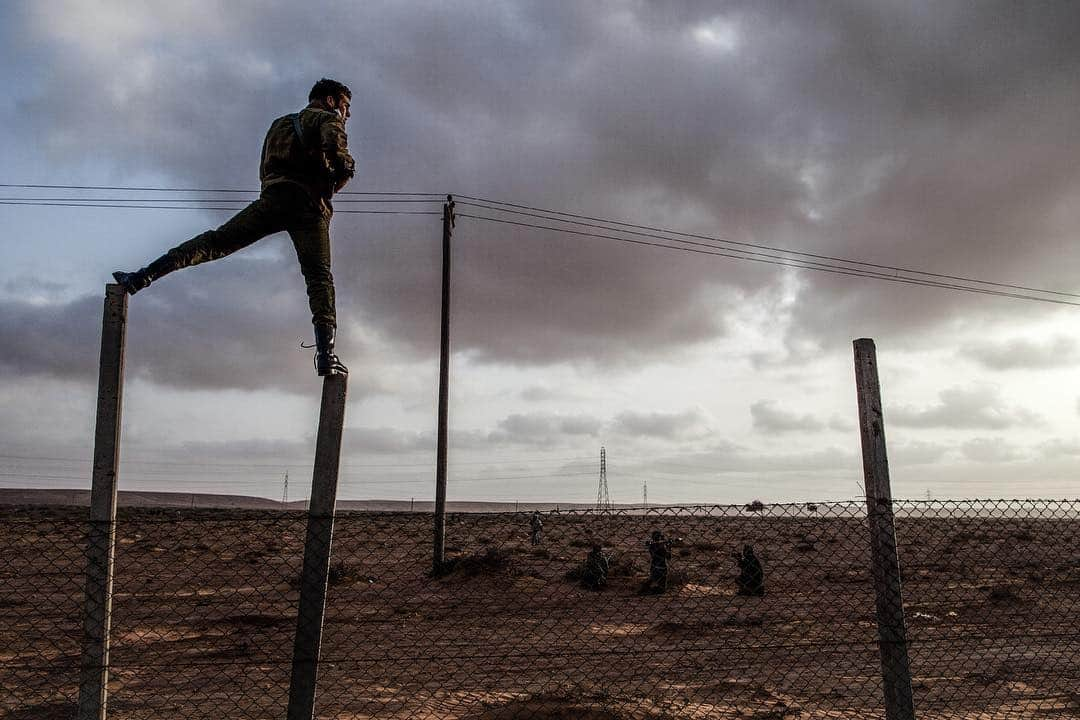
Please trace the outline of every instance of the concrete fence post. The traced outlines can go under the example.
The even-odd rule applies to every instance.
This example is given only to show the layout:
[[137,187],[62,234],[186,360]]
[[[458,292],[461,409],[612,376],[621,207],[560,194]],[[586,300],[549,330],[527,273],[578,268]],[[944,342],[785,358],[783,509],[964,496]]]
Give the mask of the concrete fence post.
[[91,491],[86,555],[87,559],[79,694],[77,716],[79,720],[102,720],[106,717],[112,592],[114,561],[116,508],[127,309],[127,294],[119,284],[107,284],[105,290],[99,369],[99,376]]
[[448,195],[443,207],[442,230],[442,247],[440,361],[437,431],[435,501],[434,505],[432,569],[434,574],[439,574],[445,566],[445,529],[447,464],[450,339],[451,241],[455,218],[453,197]]
[[897,548],[875,346],[872,339],[863,338],[854,341],[854,355],[867,509],[871,546],[871,568],[875,592],[879,645],[887,720],[914,720],[915,716],[907,643],[899,561]]
[[313,720],[318,668],[327,591],[346,396],[347,375],[331,375],[324,378],[312,486],[309,503],[308,520],[304,553],[287,714],[288,720]]

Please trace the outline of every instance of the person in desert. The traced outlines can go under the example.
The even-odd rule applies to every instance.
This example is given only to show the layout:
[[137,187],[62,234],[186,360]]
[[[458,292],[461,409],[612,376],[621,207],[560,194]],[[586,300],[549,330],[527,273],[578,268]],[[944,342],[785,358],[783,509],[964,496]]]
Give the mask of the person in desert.
[[745,544],[741,553],[732,553],[740,573],[736,579],[737,594],[747,596],[761,596],[765,595],[763,567],[750,544]]
[[299,112],[280,117],[272,122],[263,142],[260,167],[261,196],[215,230],[207,231],[173,248],[135,272],[115,271],[112,277],[132,296],[173,271],[228,256],[271,234],[286,230],[291,237],[305,282],[314,331],[315,367],[318,376],[347,374],[347,369],[334,352],[337,323],[329,231],[333,210],[331,199],[354,176],[355,162],[349,153],[345,125],[351,115],[351,91],[345,84],[325,78],[315,83],[309,94],[309,104]]
[[667,588],[669,565],[671,554],[671,541],[665,537],[659,529],[653,531],[650,538],[645,544],[650,557],[650,566],[649,575],[641,589],[641,593],[663,593]]
[[536,546],[541,544],[543,524],[539,511],[534,511],[530,520],[530,544]]
[[610,561],[603,551],[602,546],[599,542],[594,542],[586,558],[581,580],[583,586],[588,589],[598,591],[606,587],[608,574],[610,567]]

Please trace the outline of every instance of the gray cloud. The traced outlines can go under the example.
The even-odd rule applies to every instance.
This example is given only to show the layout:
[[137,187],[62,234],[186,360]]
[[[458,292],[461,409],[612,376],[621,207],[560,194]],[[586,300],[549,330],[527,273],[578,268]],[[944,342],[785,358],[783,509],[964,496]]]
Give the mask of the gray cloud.
[[[186,441],[176,445],[168,445],[133,442],[130,449],[140,456],[152,454],[156,461],[201,463],[209,461],[216,464],[232,462],[249,471],[254,467],[253,463],[263,464],[279,461],[286,464],[310,459],[314,453],[314,435],[301,440],[256,438],[233,440],[226,442],[200,441]],[[153,461],[142,460],[138,465],[152,465]]]
[[343,433],[342,447],[351,453],[395,454],[422,451],[433,451],[436,446],[435,433],[406,431],[395,428],[382,427],[378,428],[349,428]]
[[616,416],[610,426],[610,430],[624,435],[641,438],[652,438],[672,440],[682,438],[699,437],[708,432],[707,419],[701,408],[690,408],[682,412],[670,413],[657,412],[647,413],[625,411]]
[[1026,455],[1020,448],[1000,438],[976,438],[961,444],[961,452],[965,457],[976,462],[987,463],[1012,462],[1024,459]]
[[103,298],[85,297],[70,303],[42,305],[16,301],[0,302],[0,342],[6,350],[0,358],[0,372],[9,377],[39,376],[90,381],[95,378],[100,348],[100,333]]
[[[267,5],[254,15],[242,4],[188,3],[152,11],[118,3],[84,8],[43,3],[5,12],[9,54],[29,60],[4,119],[15,141],[37,147],[58,172],[95,167],[111,177],[153,176],[200,187],[254,186],[261,137],[271,118],[302,105],[312,79],[338,75],[355,90],[355,117],[350,130],[361,170],[351,188],[465,192],[816,252],[1037,285],[1070,287],[1077,270],[1065,261],[1077,217],[1066,203],[1079,180],[1080,46],[1072,40],[1080,5],[985,2],[970,5],[760,2],[657,4],[456,3],[452,6],[375,2],[361,4]],[[784,277],[773,267],[461,219],[455,235],[454,348],[479,360],[528,366],[572,360],[608,365],[644,363],[726,334],[731,310]],[[172,350],[152,364],[153,379],[164,383],[250,387],[252,374],[281,377],[297,368],[281,349],[296,337],[304,303],[293,287],[267,312],[265,288],[296,274],[288,262],[254,282],[231,284],[240,264],[158,297],[162,332],[190,327],[198,313],[216,318],[188,339],[204,341],[198,358],[156,336],[154,345]],[[411,357],[432,357],[438,350],[438,220],[339,215],[335,220],[335,259],[343,317],[377,334]],[[953,318],[1035,314],[1036,305],[801,272],[786,345],[798,359],[867,334],[896,342]],[[317,47],[294,52],[302,37],[321,37]],[[350,356],[364,359],[364,349],[345,337]],[[217,42],[207,41],[206,22],[218,29]],[[216,281],[204,303],[195,295]]]
[[811,472],[856,470],[859,466],[859,457],[855,452],[830,446],[818,450],[778,454],[772,453],[764,454],[734,443],[723,443],[708,451],[671,457],[662,457],[642,463],[639,469],[673,475],[706,477],[711,473],[722,473]]
[[886,418],[889,423],[907,427],[926,428],[1002,429],[1038,425],[1044,422],[1038,415],[1024,408],[1005,405],[998,390],[990,386],[965,388],[956,387],[945,390],[939,394],[940,400],[936,405],[920,408],[904,405],[886,409]]
[[1054,459],[1057,458],[1068,458],[1080,456],[1080,440],[1073,439],[1067,440],[1059,438],[1055,438],[1044,442],[1038,447],[1043,457]]
[[913,441],[889,447],[889,459],[891,464],[899,466],[912,465],[925,465],[938,462],[949,452],[950,447],[939,443],[920,441]]
[[1071,366],[1080,362],[1080,348],[1072,337],[1059,336],[1042,342],[1020,339],[1015,339],[999,342],[982,342],[969,344],[960,349],[961,356],[968,358],[991,370],[1030,369],[1040,369]]
[[534,414],[511,414],[498,422],[496,428],[487,435],[490,442],[505,443],[525,446],[552,447],[565,440],[577,437],[597,437],[603,425],[602,420],[586,415],[569,415],[538,413]]
[[[175,273],[128,300],[128,322],[125,359],[127,376],[182,389],[276,389],[298,393],[318,392],[317,380],[311,367],[311,350],[300,349],[299,342],[311,343],[311,329],[302,282],[294,260],[237,256],[229,260]],[[92,382],[96,380],[103,301],[102,295],[48,303],[31,303],[14,300],[0,301],[0,342],[9,349],[0,360],[0,371],[11,376],[47,376]],[[339,353],[359,367],[368,364],[368,371],[351,377],[350,397],[356,398],[386,390],[372,364],[374,354],[347,324],[340,333]]]
[[519,395],[521,399],[530,402],[542,402],[559,398],[561,395],[558,391],[548,387],[538,386],[529,386],[521,391]]
[[[677,7],[533,4],[430,6],[378,2],[316,10],[283,5],[253,15],[241,6],[205,5],[159,13],[125,10],[139,32],[130,34],[106,22],[118,9],[96,10],[101,33],[82,33],[77,11],[58,18],[53,5],[11,14],[13,40],[51,70],[19,95],[15,134],[45,148],[58,168],[98,163],[122,176],[145,172],[203,186],[252,185],[262,134],[271,117],[301,105],[312,78],[337,74],[354,88],[356,113],[351,130],[362,170],[354,187],[461,191],[808,250],[1036,284],[1069,286],[1076,269],[1046,259],[1064,257],[1074,219],[1058,210],[1080,177],[1075,128],[1080,126],[1080,49],[1069,34],[1080,15],[1075,4],[1029,6],[991,2],[947,8],[929,2],[889,6],[843,3],[682,4]],[[481,359],[525,365],[571,360],[635,363],[725,334],[725,315],[742,294],[778,282],[775,268],[462,220],[456,235],[455,347]],[[349,288],[343,309],[421,356],[436,352],[438,222],[380,222],[341,216],[335,222],[339,283]],[[804,273],[790,339],[830,348],[863,334],[905,333],[941,322],[958,310],[973,313],[1027,312],[1023,304]],[[193,18],[201,13],[218,28],[242,28],[211,44]],[[219,326],[206,365],[225,365],[226,326]],[[281,52],[307,35],[324,38],[317,52]],[[737,290],[719,304],[705,302],[704,293],[719,284]],[[70,118],[100,118],[72,128]]]
[[823,430],[826,426],[824,422],[809,414],[801,415],[780,408],[775,401],[762,400],[754,403],[750,406],[750,411],[754,429],[770,433],[799,432],[815,432]]

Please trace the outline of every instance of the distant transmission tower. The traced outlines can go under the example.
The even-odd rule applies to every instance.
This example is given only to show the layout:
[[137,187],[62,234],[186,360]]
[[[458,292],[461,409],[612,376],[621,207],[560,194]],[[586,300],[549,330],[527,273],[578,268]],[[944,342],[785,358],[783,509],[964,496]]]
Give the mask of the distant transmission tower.
[[606,451],[604,447],[601,447],[600,454],[600,471],[597,498],[596,510],[602,512],[610,512],[612,508],[608,488],[606,472]]
[[286,470],[283,481],[283,491],[282,498],[281,502],[283,506],[288,504],[288,487],[289,475],[287,470]]

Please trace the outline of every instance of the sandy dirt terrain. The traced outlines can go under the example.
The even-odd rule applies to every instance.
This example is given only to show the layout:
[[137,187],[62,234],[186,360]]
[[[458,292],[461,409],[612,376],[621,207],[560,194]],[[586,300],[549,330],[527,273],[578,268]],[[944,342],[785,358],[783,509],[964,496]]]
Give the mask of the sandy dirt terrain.
[[[431,515],[417,513],[342,513],[336,522],[316,714],[320,718],[458,718],[462,720],[666,718],[882,718],[882,692],[866,525],[858,503],[816,507],[771,506],[761,513],[684,509],[656,510],[648,515],[545,514],[543,544],[530,546],[527,514],[455,514],[448,517],[447,542],[453,568],[441,577],[431,577]],[[298,512],[183,510],[122,509],[118,522],[109,709],[111,718],[282,718],[287,700],[306,516]],[[1080,522],[1075,504],[1042,508],[1030,517],[951,517],[948,505],[910,513],[897,521],[914,692],[919,718],[1080,718]],[[0,509],[0,716],[17,720],[72,717],[78,682],[85,513],[75,508]],[[669,589],[659,595],[638,592],[649,566],[643,543],[654,527],[681,541],[674,545]],[[736,595],[734,551],[751,543],[765,565],[764,597]],[[573,580],[594,540],[612,557],[609,585],[597,593]]]

